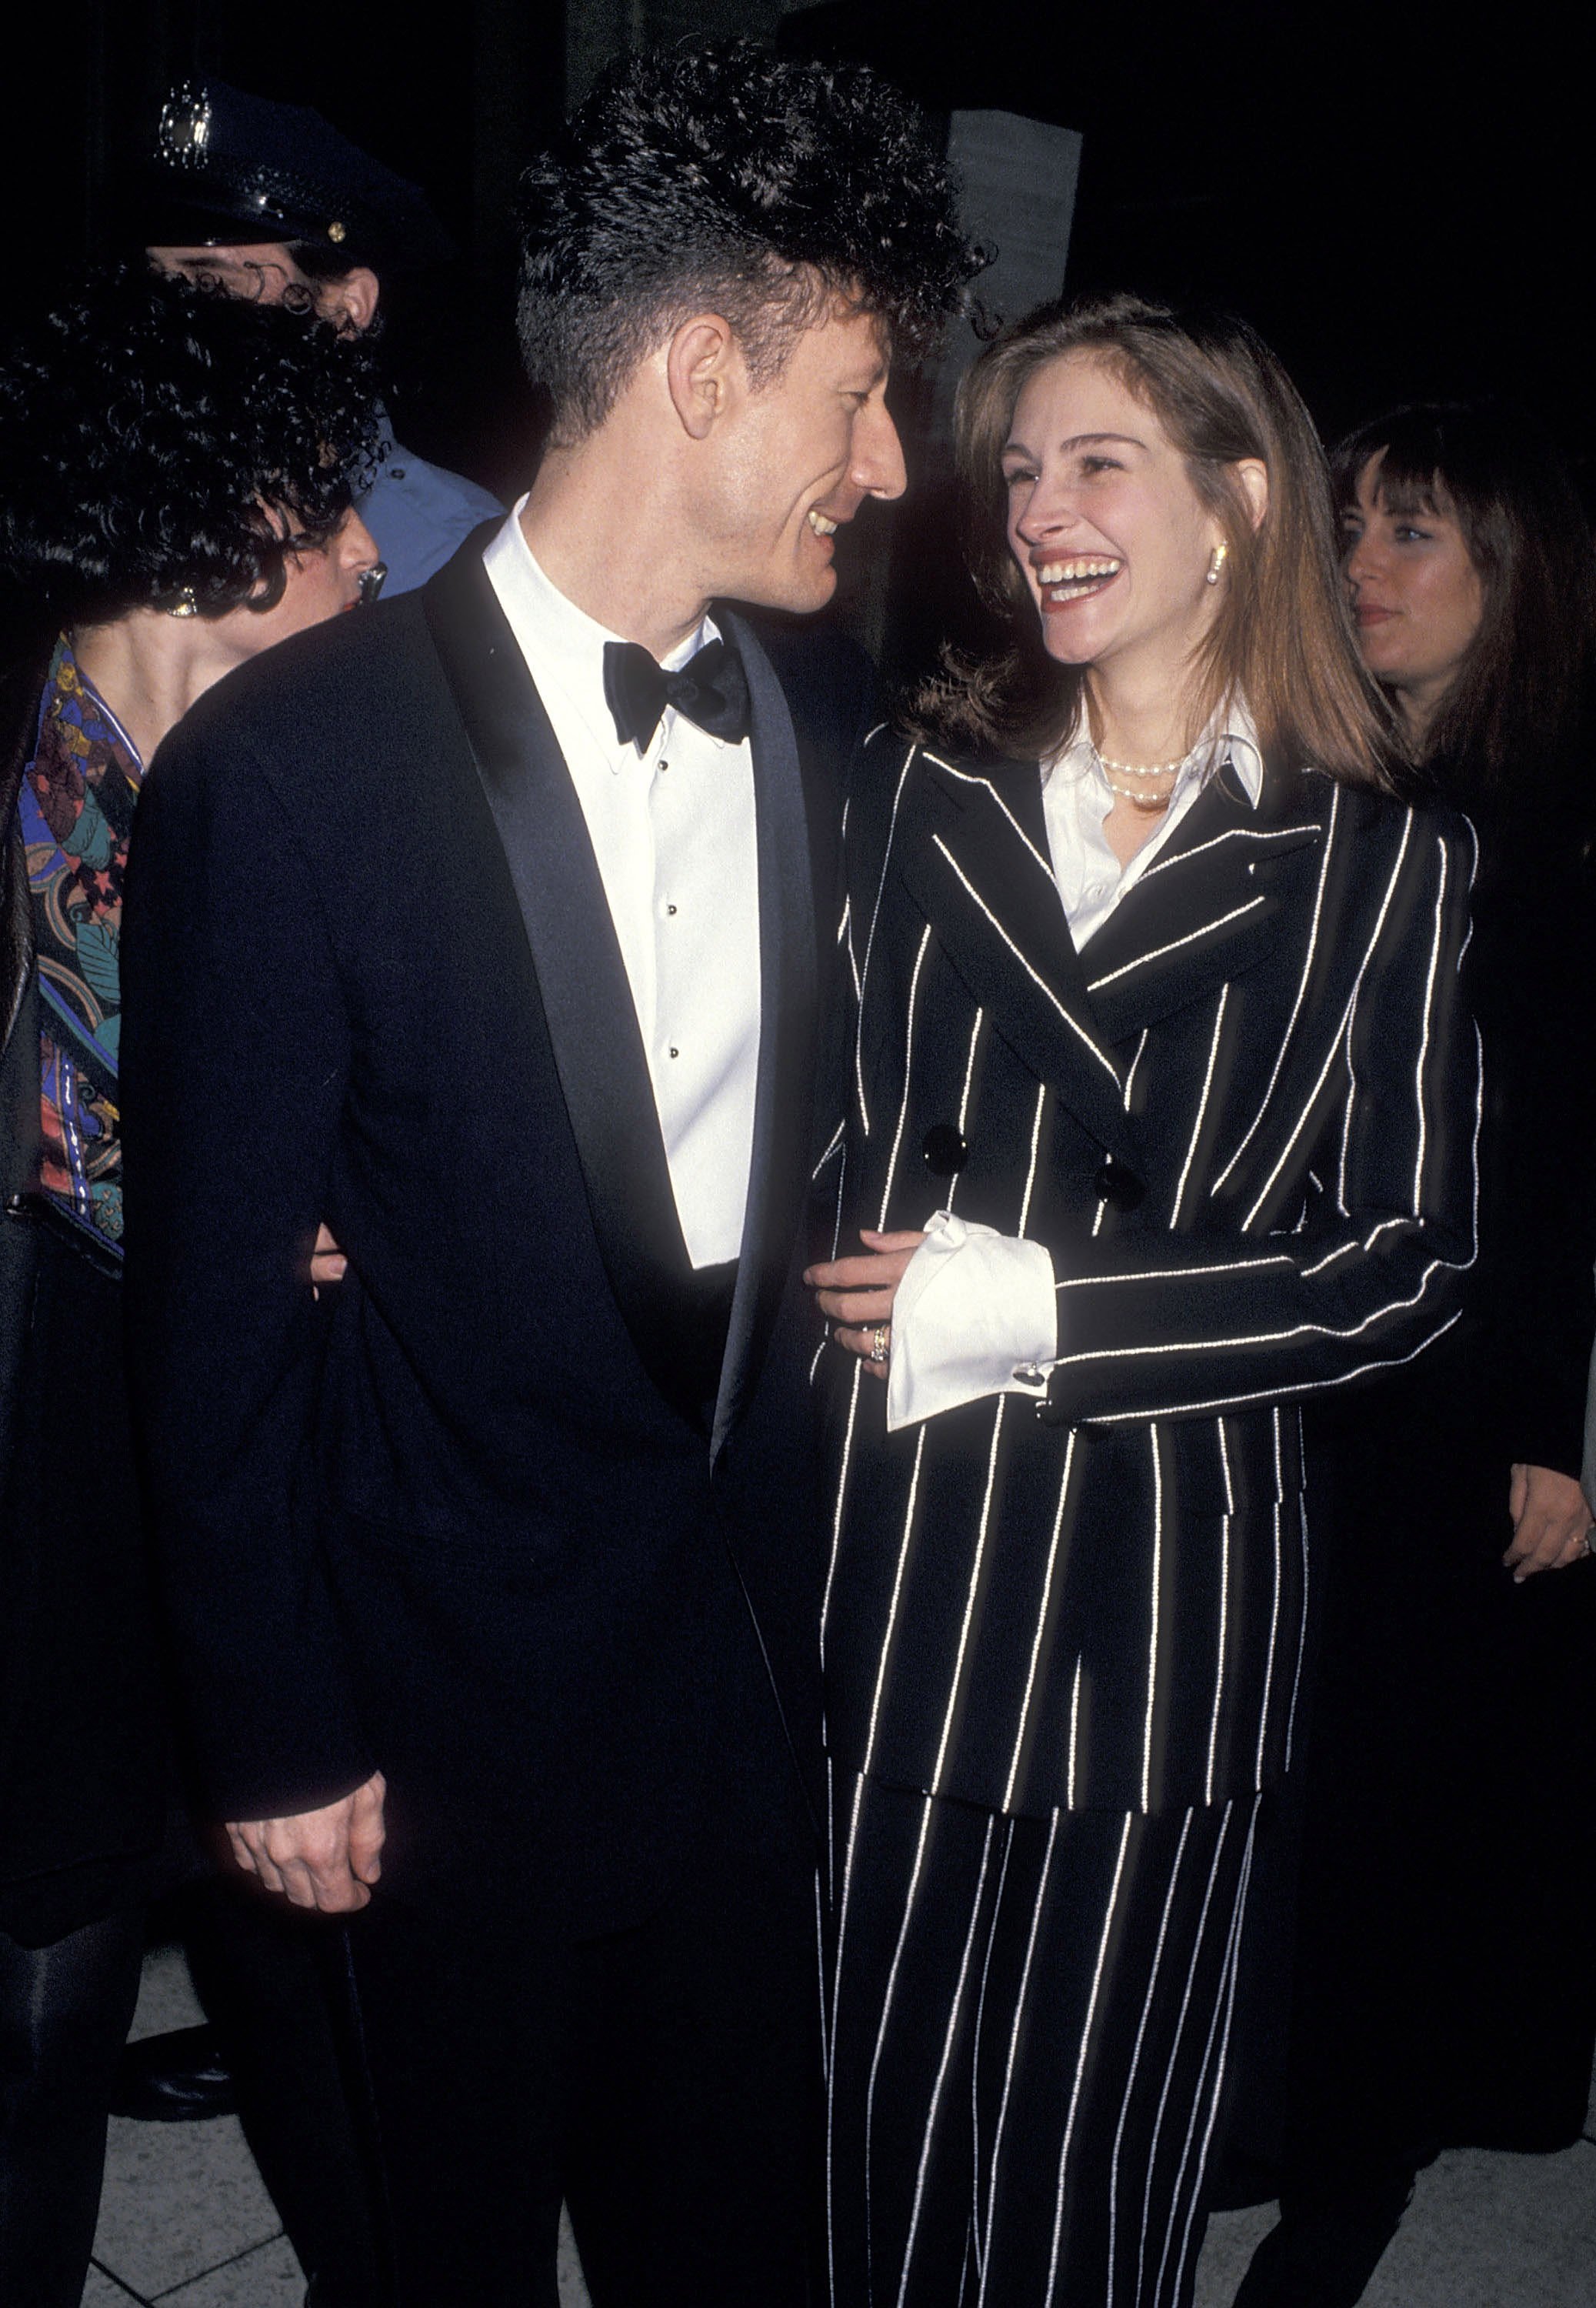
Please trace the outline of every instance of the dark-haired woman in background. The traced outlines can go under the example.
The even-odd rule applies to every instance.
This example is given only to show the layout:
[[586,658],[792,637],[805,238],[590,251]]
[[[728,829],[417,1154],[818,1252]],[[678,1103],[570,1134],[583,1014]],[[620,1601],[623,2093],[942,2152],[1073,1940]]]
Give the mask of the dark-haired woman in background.
[[1127,297],[1035,315],[986,352],[962,392],[958,432],[979,575],[1009,635],[1008,658],[961,669],[924,700],[919,743],[881,735],[850,806],[846,934],[858,1000],[851,1105],[837,1135],[839,1258],[812,1273],[837,1339],[820,1367],[834,1408],[839,1496],[826,1625],[828,1735],[836,1775],[831,1930],[831,2228],[837,2308],[893,2299],[903,2308],[1173,2308],[1191,2295],[1261,1797],[1290,1764],[1310,1572],[1299,1403],[1420,1348],[1447,1326],[1472,1245],[1474,1040],[1456,995],[1472,845],[1458,820],[1401,808],[1386,792],[1382,721],[1340,599],[1326,475],[1307,411],[1270,353],[1238,323],[1199,323]]
[[1570,2145],[1583,2124],[1596,2032],[1596,1568],[1590,1560],[1592,1511],[1580,1487],[1585,1384],[1596,1319],[1596,557],[1571,477],[1529,422],[1488,406],[1408,408],[1361,428],[1335,452],[1349,589],[1366,662],[1394,700],[1412,753],[1412,786],[1469,813],[1480,837],[1480,862],[1464,984],[1483,1038],[1479,1260],[1466,1283],[1465,1320],[1420,1364],[1320,1422],[1335,1495],[1300,1913],[1288,2161],[1281,2224],[1262,2246],[1240,2296],[1246,2308],[1351,2308],[1395,2229],[1420,2165],[1446,2144],[1545,2150]]
[[0,691],[0,2297],[27,2308],[77,2308],[93,2235],[110,2075],[137,1995],[146,1897],[157,1882],[168,1786],[166,1718],[129,1434],[118,1281],[122,1251],[117,1088],[121,903],[128,843],[146,764],[181,713],[234,664],[358,601],[377,555],[351,507],[377,438],[367,356],[324,323],[131,271],[100,277],[15,339],[0,359],[0,573],[11,635]]

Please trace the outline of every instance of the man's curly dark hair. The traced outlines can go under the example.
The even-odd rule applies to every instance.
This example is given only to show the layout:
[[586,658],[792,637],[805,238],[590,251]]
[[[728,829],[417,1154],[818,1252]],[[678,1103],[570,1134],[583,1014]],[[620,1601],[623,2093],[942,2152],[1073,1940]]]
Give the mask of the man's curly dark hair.
[[819,320],[837,296],[884,319],[895,341],[916,351],[930,346],[982,260],[960,231],[950,171],[911,100],[864,65],[780,61],[742,41],[630,56],[611,67],[553,144],[525,174],[519,337],[528,376],[553,394],[557,438],[579,438],[602,423],[635,366],[694,311],[716,309],[733,325],[756,384],[777,374],[797,331]]
[[264,610],[282,598],[285,553],[329,540],[375,468],[379,421],[372,358],[361,344],[307,313],[229,297],[209,286],[129,266],[89,275],[70,296],[14,333],[0,357],[0,583],[10,596],[57,624],[106,623],[140,607],[169,607],[190,594],[200,615],[218,616],[244,602]]

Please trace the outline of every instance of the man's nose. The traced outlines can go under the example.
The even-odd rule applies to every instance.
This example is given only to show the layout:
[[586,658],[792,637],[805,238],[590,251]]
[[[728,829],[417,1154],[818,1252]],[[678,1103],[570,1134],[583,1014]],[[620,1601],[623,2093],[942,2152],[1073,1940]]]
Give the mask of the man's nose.
[[357,512],[351,511],[348,516],[339,539],[340,556],[346,568],[368,567],[374,564],[381,557],[375,540]]
[[906,469],[901,442],[894,419],[885,406],[862,410],[854,433],[852,479],[869,494],[889,501],[903,495],[906,487]]

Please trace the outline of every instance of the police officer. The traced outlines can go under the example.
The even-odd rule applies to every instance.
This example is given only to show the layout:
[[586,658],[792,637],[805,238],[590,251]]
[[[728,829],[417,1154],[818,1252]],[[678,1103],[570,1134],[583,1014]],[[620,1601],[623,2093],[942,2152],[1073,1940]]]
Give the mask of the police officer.
[[[364,153],[312,109],[263,99],[210,79],[175,89],[162,110],[148,168],[142,233],[150,259],[165,270],[211,277],[230,292],[279,300],[300,296],[345,329],[364,332],[379,314],[382,273],[442,263],[451,246],[421,190]],[[383,590],[390,595],[420,585],[483,521],[502,516],[502,508],[485,490],[401,447],[384,417],[381,465],[359,511],[388,570]]]

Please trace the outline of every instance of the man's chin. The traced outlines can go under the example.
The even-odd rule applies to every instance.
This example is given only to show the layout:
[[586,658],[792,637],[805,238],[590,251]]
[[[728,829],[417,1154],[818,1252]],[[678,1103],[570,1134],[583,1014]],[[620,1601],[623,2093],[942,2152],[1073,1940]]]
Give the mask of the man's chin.
[[825,607],[835,595],[837,582],[836,569],[828,564],[822,568],[794,573],[783,579],[768,578],[737,596],[750,606],[792,615],[810,616]]

